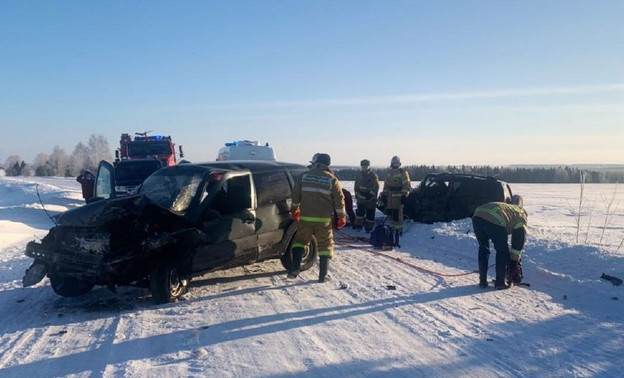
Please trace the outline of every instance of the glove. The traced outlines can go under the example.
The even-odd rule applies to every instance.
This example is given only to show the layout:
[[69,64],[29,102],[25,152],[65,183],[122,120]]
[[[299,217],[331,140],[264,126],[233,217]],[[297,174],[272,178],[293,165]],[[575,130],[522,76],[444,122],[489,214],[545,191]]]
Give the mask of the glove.
[[301,212],[299,208],[292,210],[291,215],[292,215],[293,221],[298,222],[300,221]]
[[341,229],[345,227],[346,225],[346,217],[344,216],[340,216],[342,217],[338,217],[337,224],[337,229]]
[[387,202],[387,194],[386,194],[382,192],[378,198],[377,201],[377,209],[378,209],[383,212],[385,210]]
[[513,261],[513,260],[508,263],[506,275],[507,275],[507,280],[508,284],[514,283],[519,285],[522,281],[523,276],[522,272],[521,263],[518,261]]

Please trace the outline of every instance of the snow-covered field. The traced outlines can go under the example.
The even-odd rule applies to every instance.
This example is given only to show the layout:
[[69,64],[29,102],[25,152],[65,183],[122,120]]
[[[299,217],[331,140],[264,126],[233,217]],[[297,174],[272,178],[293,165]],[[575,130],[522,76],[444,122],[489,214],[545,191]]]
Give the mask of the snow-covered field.
[[513,184],[514,192],[522,194],[529,215],[530,231],[523,261],[525,279],[532,287],[499,291],[477,288],[477,275],[443,276],[470,272],[476,268],[477,245],[468,220],[430,225],[408,223],[400,251],[378,253],[341,235],[332,268],[333,282],[316,284],[317,267],[303,273],[300,280],[287,280],[279,261],[214,273],[193,282],[191,292],[179,303],[155,306],[144,289],[124,288],[116,294],[100,287],[85,296],[68,300],[53,293],[47,279],[32,288],[21,288],[21,279],[31,260],[22,254],[27,241],[44,236],[52,224],[39,202],[34,183],[50,215],[82,204],[79,187],[72,178],[0,178],[0,377],[181,377],[283,377],[299,375],[318,377],[435,377],[458,376],[486,377],[503,376],[534,377],[621,377],[624,363],[624,286],[615,286],[599,277],[604,273],[624,279],[624,188],[603,184],[585,184],[583,212],[577,227],[580,185],[551,185]]

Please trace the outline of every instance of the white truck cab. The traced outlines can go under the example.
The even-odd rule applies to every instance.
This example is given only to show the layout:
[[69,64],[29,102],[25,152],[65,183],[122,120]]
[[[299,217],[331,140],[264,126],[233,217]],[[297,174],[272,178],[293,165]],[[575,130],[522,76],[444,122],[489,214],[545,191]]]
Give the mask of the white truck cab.
[[234,160],[259,160],[276,161],[276,156],[272,147],[267,143],[264,145],[259,145],[257,141],[241,140],[243,141],[237,141],[225,143],[225,147],[220,148],[218,152],[217,161]]

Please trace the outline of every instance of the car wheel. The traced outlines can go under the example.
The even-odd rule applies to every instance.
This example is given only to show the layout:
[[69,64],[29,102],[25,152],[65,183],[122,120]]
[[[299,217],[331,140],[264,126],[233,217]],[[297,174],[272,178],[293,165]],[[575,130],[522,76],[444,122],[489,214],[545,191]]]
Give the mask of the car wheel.
[[[316,238],[313,235],[309,245],[305,250],[302,257],[301,268],[302,271],[309,269],[313,266],[317,259],[318,254],[318,250]],[[292,239],[291,242],[281,258],[282,265],[289,271],[292,269],[292,255],[291,253]]]
[[74,297],[86,294],[91,291],[94,286],[93,283],[88,282],[71,277],[60,277],[55,275],[51,275],[50,280],[51,286],[54,292],[59,295],[65,297]]
[[150,288],[154,302],[159,304],[172,302],[176,300],[186,292],[187,286],[187,281],[181,277],[177,268],[167,264],[162,264],[152,269],[150,276]]

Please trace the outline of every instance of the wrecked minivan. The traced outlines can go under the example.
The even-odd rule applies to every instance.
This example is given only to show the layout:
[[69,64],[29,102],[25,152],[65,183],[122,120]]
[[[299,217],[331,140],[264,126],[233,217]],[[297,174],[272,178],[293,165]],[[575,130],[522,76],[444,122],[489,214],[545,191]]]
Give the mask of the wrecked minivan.
[[505,182],[489,176],[446,173],[431,173],[426,175],[417,187],[411,191],[405,201],[404,212],[407,217],[416,221],[424,223],[445,222],[471,217],[477,207],[488,202],[509,202],[513,194],[509,185]]
[[[292,189],[296,178],[306,170],[305,166],[288,163],[261,161],[228,161],[199,164],[186,164],[159,169],[146,179],[136,195],[100,200],[60,214],[55,220],[56,224],[40,242],[32,241],[27,244],[25,254],[35,260],[26,272],[22,282],[25,287],[38,283],[47,275],[53,290],[61,296],[70,297],[86,294],[96,285],[103,285],[114,291],[117,286],[132,285],[150,288],[155,302],[162,303],[174,301],[186,292],[190,279],[209,272],[279,258],[286,269],[290,269],[292,262],[289,245],[297,228],[290,214]],[[313,240],[303,256],[302,269],[309,269],[317,259],[316,241]]]

